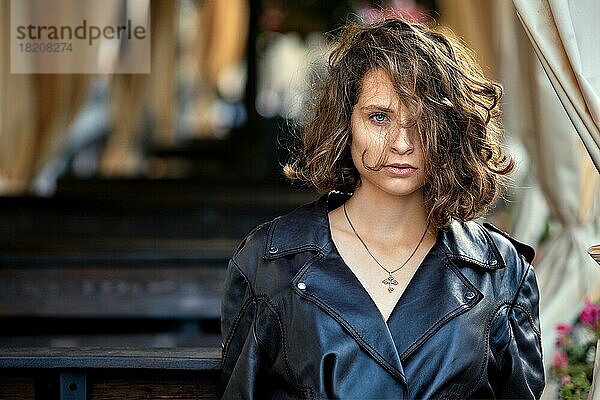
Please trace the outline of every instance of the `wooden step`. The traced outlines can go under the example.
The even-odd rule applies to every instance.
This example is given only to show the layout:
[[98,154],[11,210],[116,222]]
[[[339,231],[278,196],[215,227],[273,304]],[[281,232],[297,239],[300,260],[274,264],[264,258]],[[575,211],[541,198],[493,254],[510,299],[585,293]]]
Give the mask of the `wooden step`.
[[0,351],[0,398],[15,400],[31,400],[36,398],[53,399],[102,399],[109,400],[163,398],[194,399],[217,399],[217,387],[220,376],[221,361],[219,348],[169,349],[99,349],[8,348]]

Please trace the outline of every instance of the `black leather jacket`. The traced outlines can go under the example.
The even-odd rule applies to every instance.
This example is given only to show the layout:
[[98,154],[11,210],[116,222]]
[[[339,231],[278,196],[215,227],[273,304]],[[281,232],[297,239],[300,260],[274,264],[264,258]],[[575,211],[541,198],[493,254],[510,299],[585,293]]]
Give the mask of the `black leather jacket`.
[[455,222],[439,231],[437,241],[415,274],[386,323],[363,287],[343,261],[332,242],[327,213],[345,201],[345,195],[332,194],[258,227],[242,242],[230,261],[222,306],[223,358],[222,390],[224,399],[392,399],[469,398],[539,398],[545,385],[538,314],[538,291],[534,272],[529,263],[533,257],[533,249],[516,241],[489,225]]

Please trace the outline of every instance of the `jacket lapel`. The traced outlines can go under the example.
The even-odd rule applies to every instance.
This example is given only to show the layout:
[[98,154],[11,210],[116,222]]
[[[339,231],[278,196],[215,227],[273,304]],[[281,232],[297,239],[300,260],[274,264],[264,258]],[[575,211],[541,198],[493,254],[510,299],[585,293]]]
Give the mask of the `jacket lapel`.
[[446,255],[438,237],[438,241],[425,258],[388,319],[388,325],[401,360],[405,360],[444,325],[457,316],[468,311],[484,297],[463,275]]
[[338,322],[357,343],[386,370],[402,382],[406,383],[403,369],[391,334],[377,307],[353,273],[346,267],[338,253],[332,250],[333,245],[331,241],[326,247],[322,249],[321,257],[300,270],[292,281],[293,288],[300,296],[317,305]]

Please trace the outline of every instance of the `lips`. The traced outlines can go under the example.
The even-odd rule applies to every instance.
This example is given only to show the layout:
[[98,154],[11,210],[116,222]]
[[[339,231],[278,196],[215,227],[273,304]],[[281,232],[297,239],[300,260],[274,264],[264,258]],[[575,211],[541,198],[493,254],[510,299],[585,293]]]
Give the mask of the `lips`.
[[395,163],[393,164],[389,164],[384,166],[384,170],[390,174],[394,176],[403,177],[407,177],[413,174],[418,168],[415,167],[409,164],[401,164]]
[[408,168],[417,169],[417,168],[409,164],[405,163],[401,164],[397,163],[392,163],[394,164],[385,165],[385,167],[403,168]]

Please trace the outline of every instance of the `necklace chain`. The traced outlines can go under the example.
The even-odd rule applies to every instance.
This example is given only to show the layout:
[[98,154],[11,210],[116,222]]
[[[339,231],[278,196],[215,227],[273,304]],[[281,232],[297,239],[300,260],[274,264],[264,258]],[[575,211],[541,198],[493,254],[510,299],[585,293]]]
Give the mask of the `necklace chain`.
[[370,256],[377,264],[380,267],[386,272],[388,273],[388,277],[382,281],[383,284],[388,286],[388,291],[391,293],[394,289],[392,285],[398,285],[398,281],[392,275],[403,268],[412,258],[422,243],[427,232],[429,227],[429,221],[424,232],[419,241],[417,245],[408,258],[403,262],[401,266],[391,271],[382,265],[372,253],[365,242],[360,236],[357,232],[352,222],[349,217],[346,207],[346,203],[344,203],[343,208],[345,216],[353,232],[362,244],[367,252]]

